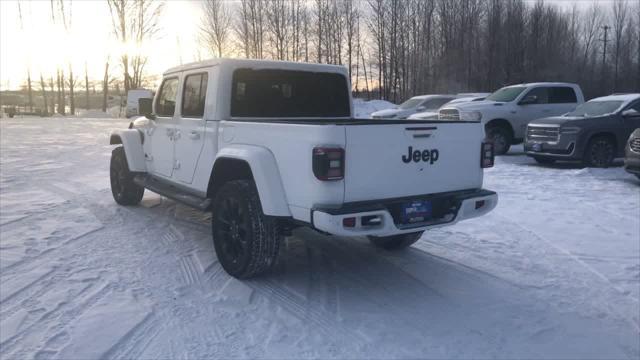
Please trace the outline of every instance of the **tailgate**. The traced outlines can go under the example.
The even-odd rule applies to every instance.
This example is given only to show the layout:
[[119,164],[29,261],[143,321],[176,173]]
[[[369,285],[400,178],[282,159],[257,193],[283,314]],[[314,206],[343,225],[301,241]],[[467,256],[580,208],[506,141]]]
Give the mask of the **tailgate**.
[[482,184],[482,170],[480,166],[481,145],[484,134],[481,123],[468,123],[445,122],[425,124],[386,124],[346,126],[345,168],[345,190],[344,201],[348,202],[394,198],[480,188]]

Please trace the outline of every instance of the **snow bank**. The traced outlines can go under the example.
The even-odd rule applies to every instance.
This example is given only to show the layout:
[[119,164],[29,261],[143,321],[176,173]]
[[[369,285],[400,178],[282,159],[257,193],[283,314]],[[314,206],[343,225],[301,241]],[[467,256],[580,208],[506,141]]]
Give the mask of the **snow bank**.
[[80,111],[77,117],[84,118],[110,118],[119,117],[120,113],[124,114],[124,108],[121,112],[119,106],[114,106],[107,109],[107,112],[103,112],[99,110],[95,109],[84,110]]
[[376,111],[388,109],[396,107],[396,105],[390,102],[383,100],[376,100],[366,101],[362,99],[353,99],[354,111],[354,118],[370,118],[371,113]]

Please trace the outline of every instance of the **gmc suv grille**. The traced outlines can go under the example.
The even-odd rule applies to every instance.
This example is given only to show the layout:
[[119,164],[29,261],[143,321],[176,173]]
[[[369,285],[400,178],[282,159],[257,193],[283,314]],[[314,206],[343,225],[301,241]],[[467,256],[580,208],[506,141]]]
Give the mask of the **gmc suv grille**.
[[631,140],[629,145],[630,145],[631,150],[635,152],[640,153],[640,138],[636,138]]
[[559,127],[555,126],[527,126],[527,142],[557,142],[559,138]]
[[456,121],[460,120],[459,111],[456,109],[443,109],[439,111],[438,119],[443,120],[447,120]]

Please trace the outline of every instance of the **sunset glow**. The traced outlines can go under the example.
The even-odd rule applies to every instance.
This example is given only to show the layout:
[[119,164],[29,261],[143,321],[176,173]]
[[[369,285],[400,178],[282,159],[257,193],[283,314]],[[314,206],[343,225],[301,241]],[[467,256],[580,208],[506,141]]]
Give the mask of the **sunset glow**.
[[160,22],[160,30],[155,40],[146,42],[141,49],[135,44],[121,44],[113,36],[111,19],[107,2],[98,0],[76,1],[72,2],[71,24],[66,31],[59,16],[52,21],[50,1],[10,1],[0,1],[0,89],[17,89],[24,83],[29,67],[33,78],[39,78],[40,74],[47,78],[54,75],[57,67],[63,67],[67,72],[70,65],[76,75],[84,76],[86,63],[90,79],[102,79],[105,61],[110,58],[112,66],[118,69],[116,62],[122,52],[147,54],[154,59],[148,63],[146,70],[150,74],[156,74],[171,66],[184,62],[194,61],[199,55],[196,43],[200,4],[196,1],[167,1]]

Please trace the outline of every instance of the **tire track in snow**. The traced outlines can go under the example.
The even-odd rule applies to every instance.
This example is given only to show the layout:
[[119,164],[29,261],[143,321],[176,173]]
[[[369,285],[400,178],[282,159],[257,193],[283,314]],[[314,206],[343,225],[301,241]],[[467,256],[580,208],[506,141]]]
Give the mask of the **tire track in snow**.
[[[47,312],[27,326],[22,326],[22,329],[4,342],[0,344],[0,354],[4,357],[23,358],[27,355],[22,353],[32,349],[23,346],[21,350],[11,356],[6,356],[24,340],[33,343],[34,339],[39,339],[38,344],[45,344],[53,337],[57,335],[59,330],[67,324],[81,315],[93,305],[110,293],[115,286],[111,283],[103,283],[102,285],[90,286],[86,288],[100,288],[81,298],[79,304],[76,297],[70,302],[63,302],[52,310]],[[50,336],[46,335],[52,330],[54,330],[54,334]],[[55,323],[53,327],[46,326],[52,322]],[[28,339],[24,339],[24,334],[29,334]]]
[[145,350],[161,331],[164,328],[162,319],[163,318],[152,313],[150,313],[142,322],[137,325],[115,344],[111,348],[109,351],[101,356],[102,358],[117,359],[137,359],[141,358]]
[[[539,240],[543,242],[548,246],[556,250],[577,264],[602,281],[625,298],[633,302],[636,308],[640,305],[640,300],[626,293],[615,284],[606,276],[588,264],[579,257],[573,254],[569,251],[549,241],[535,232],[507,218],[501,216],[505,221],[510,223]],[[617,318],[625,319],[633,327],[636,332],[640,333],[640,323],[638,318],[629,318],[623,314],[619,313],[616,308],[608,307],[609,312],[615,314]]]
[[338,321],[330,321],[337,320],[334,315],[311,306],[303,299],[289,290],[285,289],[282,285],[271,279],[262,279],[258,281],[252,280],[245,283],[259,294],[273,301],[285,310],[291,313],[298,319],[303,321],[307,324],[313,324],[313,331],[319,331],[325,336],[340,342],[346,342],[353,345],[362,346],[364,342],[364,338],[341,325]]

